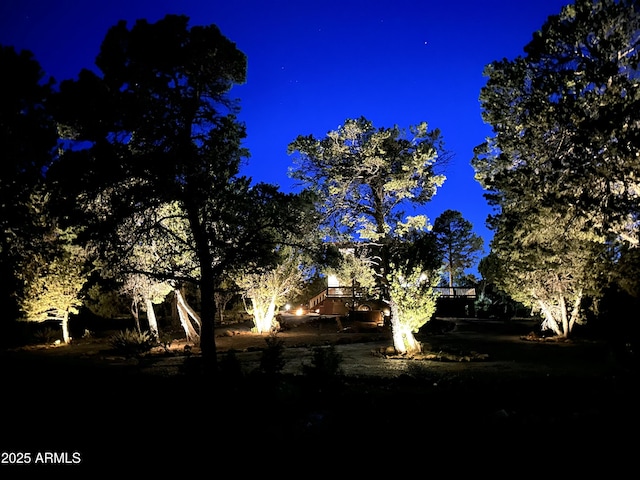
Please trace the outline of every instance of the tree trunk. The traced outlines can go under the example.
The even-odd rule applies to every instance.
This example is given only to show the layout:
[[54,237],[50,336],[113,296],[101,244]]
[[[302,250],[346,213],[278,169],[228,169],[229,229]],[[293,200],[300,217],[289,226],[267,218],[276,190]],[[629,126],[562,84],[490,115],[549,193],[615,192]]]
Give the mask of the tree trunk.
[[[197,341],[199,336],[189,319],[190,312],[196,313],[188,305],[184,299],[179,289],[175,289],[174,293],[176,300],[176,306],[179,319],[185,333],[186,341]],[[200,326],[199,319],[198,317],[198,326]]]
[[409,326],[402,323],[400,316],[400,312],[395,302],[390,301],[392,335],[395,349],[397,353],[409,355],[413,355],[421,352],[422,348],[419,342],[415,338],[413,332]]
[[571,314],[570,318],[569,327],[569,333],[572,332],[573,328],[575,324],[578,320],[580,315],[580,307],[582,299],[582,291],[580,291],[576,297]]
[[136,328],[138,333],[141,333],[141,329],[139,320],[139,316],[138,305],[136,301],[132,301],[131,307],[130,309],[133,316]]
[[178,298],[178,302],[184,309],[192,319],[195,323],[200,330],[201,328],[201,320],[199,315],[195,311],[188,303],[183,296],[180,291],[177,292]]
[[221,324],[225,323],[224,322],[224,317],[223,313],[225,310],[226,306],[226,302],[217,302],[216,304],[216,308],[218,315],[218,322]]
[[276,326],[274,321],[275,311],[275,298],[271,298],[266,308],[262,305],[256,305],[252,298],[254,322],[257,332],[262,334],[270,332],[272,328]]
[[547,303],[542,300],[538,299],[538,304],[543,314],[545,319],[542,324],[542,328],[549,328],[554,331],[557,336],[566,336],[561,329],[558,321],[555,317],[553,312]]
[[215,298],[216,308],[218,315],[218,320],[220,324],[224,323],[224,313],[226,309],[228,303],[232,297],[229,293],[225,292],[217,292]]
[[569,321],[567,313],[567,309],[565,299],[563,295],[559,295],[558,304],[560,309],[561,321],[561,328],[563,333],[563,337],[567,338],[569,331]]
[[152,301],[148,298],[146,298],[145,301],[147,316],[149,327],[150,332],[153,339],[157,340],[159,336],[159,332],[158,328],[157,321],[154,310]]
[[201,301],[200,318],[201,323],[200,330],[200,344],[203,372],[207,376],[214,376],[217,371],[217,357],[215,337],[215,323],[216,313],[215,296],[218,279],[213,266],[215,261],[211,252],[207,232],[200,217],[200,205],[194,203],[191,197],[187,194],[185,198],[185,207],[196,247],[200,273],[200,280],[199,284]]
[[62,315],[61,320],[61,325],[63,341],[65,344],[69,344],[71,342],[71,338],[70,336],[68,322],[69,324],[69,315],[68,311],[64,311]]
[[178,304],[177,307],[179,319],[185,333],[185,337],[187,341],[194,342],[199,342],[198,338],[199,336],[190,322],[188,313],[182,305]]
[[215,338],[215,322],[216,310],[214,298],[215,290],[215,281],[212,269],[209,264],[201,264],[201,272],[202,272],[200,285],[201,297],[201,323],[200,344],[202,355],[204,373],[214,375],[217,369],[217,356]]

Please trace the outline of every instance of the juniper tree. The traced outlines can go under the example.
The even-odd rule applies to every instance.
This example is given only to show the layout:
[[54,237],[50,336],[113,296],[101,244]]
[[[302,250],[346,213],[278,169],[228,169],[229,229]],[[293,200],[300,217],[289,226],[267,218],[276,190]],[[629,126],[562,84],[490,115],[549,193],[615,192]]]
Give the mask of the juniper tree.
[[[489,218],[489,226],[497,232],[490,248],[505,265],[500,270],[516,278],[534,271],[547,276],[539,281],[550,293],[566,289],[568,281],[572,282],[571,291],[579,292],[590,286],[608,282],[607,276],[620,253],[639,244],[640,156],[637,139],[640,131],[640,79],[638,68],[640,57],[640,7],[633,0],[577,0],[549,18],[524,49],[525,55],[493,62],[486,67],[487,83],[481,90],[480,98],[484,121],[492,126],[493,135],[476,148],[473,163],[478,181],[488,190],[487,197],[497,213]],[[535,237],[536,255],[519,256],[518,262],[512,262],[523,242],[530,245]],[[582,270],[583,257],[595,259],[588,271]],[[522,302],[536,302],[532,291],[523,289],[530,296]],[[553,239],[553,232],[561,233],[562,244]],[[564,252],[564,261],[558,261],[558,252]],[[568,317],[565,305],[560,318]],[[562,334],[567,335],[570,329],[563,328]],[[558,232],[559,225],[567,229]]]
[[[362,117],[358,119],[348,119],[337,130],[329,131],[324,138],[317,139],[312,135],[300,136],[288,146],[289,154],[297,153],[290,175],[315,191],[321,200],[318,206],[327,230],[327,238],[363,242],[376,249],[372,257],[376,260],[375,271],[382,299],[395,309],[388,283],[390,278],[398,278],[392,272],[389,255],[390,244],[394,239],[404,237],[415,231],[429,228],[427,215],[409,215],[405,213],[410,206],[421,206],[428,202],[446,178],[437,169],[448,159],[439,130],[429,130],[427,124],[423,123],[410,127],[408,132],[396,126],[389,128],[376,128],[371,121]],[[415,352],[418,347],[410,328],[405,342],[399,335],[394,337],[395,349],[401,352]],[[399,332],[408,332],[402,325],[403,319],[397,314],[392,320],[392,328]]]

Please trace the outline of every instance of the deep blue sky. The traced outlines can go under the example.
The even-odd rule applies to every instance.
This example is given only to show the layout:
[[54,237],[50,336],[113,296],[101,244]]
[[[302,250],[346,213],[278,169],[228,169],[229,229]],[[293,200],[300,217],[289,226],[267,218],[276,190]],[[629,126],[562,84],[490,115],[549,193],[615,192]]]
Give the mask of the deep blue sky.
[[297,1],[239,0],[117,0],[103,1],[73,0],[13,0],[0,3],[0,44],[32,51],[46,73],[59,81],[75,77],[81,68],[94,68],[94,61],[107,29],[124,19],[131,26],[142,17],[153,23],[170,13],[188,15],[192,26],[214,24],[248,56],[247,84],[233,88],[231,95],[241,100],[241,119],[246,124],[248,136],[245,143],[251,155],[243,172],[257,180],[278,184],[285,192],[294,188],[286,172],[292,161],[286,146],[300,134],[321,137],[350,118],[365,116],[377,127],[408,127],[423,121],[442,132],[446,148],[455,155],[446,172],[447,179],[433,200],[421,210],[432,221],[446,209],[457,210],[474,225],[474,231],[484,237],[487,251],[491,235],[484,222],[490,212],[470,164],[474,147],[492,132],[482,121],[478,98],[485,81],[481,71],[490,61],[517,57],[549,15],[557,14],[570,0],[388,0]]

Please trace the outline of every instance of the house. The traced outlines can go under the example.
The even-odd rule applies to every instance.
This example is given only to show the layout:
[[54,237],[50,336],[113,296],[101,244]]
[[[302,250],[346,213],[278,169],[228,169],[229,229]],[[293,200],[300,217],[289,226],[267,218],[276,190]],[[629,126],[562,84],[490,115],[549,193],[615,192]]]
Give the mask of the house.
[[[354,286],[339,285],[335,277],[329,277],[327,288],[310,299],[307,304],[308,311],[325,316],[347,316],[356,312],[362,312],[381,311],[386,318],[389,314],[389,310],[382,300],[365,296],[361,290]],[[476,291],[474,287],[435,287],[434,292],[438,295],[437,302],[440,316],[468,316],[473,313],[473,306],[476,296]],[[367,314],[354,314],[360,316],[367,316]]]

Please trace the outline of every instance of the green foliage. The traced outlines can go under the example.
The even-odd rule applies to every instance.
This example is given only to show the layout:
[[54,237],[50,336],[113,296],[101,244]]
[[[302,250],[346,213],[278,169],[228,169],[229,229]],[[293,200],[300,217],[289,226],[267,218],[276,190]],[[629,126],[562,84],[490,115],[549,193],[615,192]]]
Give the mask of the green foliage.
[[86,295],[84,299],[84,306],[88,308],[92,313],[99,317],[106,318],[114,318],[129,313],[130,302],[123,298],[118,292],[115,285],[105,285],[97,282],[90,284],[92,285],[85,289]]
[[559,324],[568,310],[574,321],[579,322],[583,318],[579,309],[581,301],[586,295],[597,297],[606,280],[602,273],[607,263],[604,244],[595,234],[586,228],[584,221],[574,216],[565,217],[551,211],[547,211],[538,217],[528,216],[507,231],[501,229],[496,234],[493,241],[493,251],[490,256],[494,265],[495,282],[497,287],[516,301],[536,311],[541,308]]
[[617,253],[619,256],[619,260],[614,267],[609,272],[613,283],[618,285],[624,291],[631,296],[636,298],[640,298],[640,250],[636,247],[625,245]]
[[640,128],[640,79],[638,75],[640,14],[637,2],[629,0],[577,0],[548,19],[525,48],[525,56],[510,60],[495,61],[486,67],[487,83],[480,96],[484,120],[492,126],[494,135],[477,148],[472,162],[479,182],[488,190],[487,199],[499,212],[489,220],[496,233],[491,245],[495,284],[516,301],[540,309],[549,325],[561,326],[565,335],[573,323],[581,321],[580,308],[585,296],[599,297],[602,286],[607,283],[618,259],[619,245],[637,245],[640,239],[637,222],[640,212],[640,158],[637,139]]
[[391,245],[389,272],[387,276],[387,285],[388,293],[392,306],[391,312],[395,311],[398,318],[391,320],[402,325],[404,329],[410,332],[416,332],[434,316],[436,308],[436,295],[433,288],[438,282],[437,278],[441,263],[441,254],[438,252],[435,235],[430,232],[414,232],[403,239],[396,239]]
[[372,249],[365,244],[358,244],[351,248],[346,248],[342,249],[339,263],[331,268],[327,268],[327,274],[336,276],[341,286],[349,286],[356,285],[364,296],[369,296],[377,285],[375,272],[376,264],[372,257],[374,256]]
[[53,329],[49,327],[45,327],[44,329],[40,329],[34,332],[34,338],[38,343],[43,344],[51,344],[56,341],[61,339],[60,331]]
[[478,255],[483,249],[483,238],[472,232],[473,225],[462,217],[460,212],[453,210],[446,210],[437,217],[434,223],[432,231],[436,237],[436,245],[443,258],[444,268],[448,275],[448,286],[454,286],[454,279],[462,277],[465,269],[472,267],[477,260]]
[[136,330],[126,329],[126,330],[118,332],[110,337],[108,340],[110,346],[119,353],[135,355],[148,352],[157,345],[157,343],[148,331],[139,332]]
[[160,333],[158,340],[157,338],[157,343],[161,346],[162,346],[165,351],[169,351],[171,345],[174,341],[174,339],[172,335],[167,333]]
[[528,211],[551,206],[557,209],[577,208],[579,214],[591,222],[591,227],[600,232],[613,232],[627,223],[629,213],[638,213],[638,168],[637,143],[640,90],[637,69],[640,52],[637,47],[640,18],[637,2],[606,0],[578,0],[547,21],[525,48],[526,56],[494,62],[486,67],[487,85],[480,91],[483,117],[493,128],[495,135],[477,149],[473,162],[478,180],[489,190],[491,202],[511,210]]
[[303,282],[298,293],[289,299],[289,303],[292,305],[297,305],[304,304],[310,298],[322,291],[328,287],[326,275],[321,275],[316,269],[310,277]]
[[283,354],[285,349],[284,342],[275,335],[270,335],[265,339],[267,346],[262,352],[259,370],[268,375],[275,375],[280,373],[286,364]]
[[82,303],[83,295],[83,288],[88,278],[90,265],[87,261],[87,250],[76,242],[76,235],[72,229],[61,229],[51,226],[49,233],[39,244],[38,250],[24,260],[20,274],[24,278],[25,287],[19,302],[24,315],[23,319],[29,321],[43,321],[48,319],[52,312],[58,317],[65,317],[71,314],[77,314]]
[[497,318],[503,320],[508,320],[515,316],[525,316],[530,314],[531,310],[526,308],[520,303],[515,301],[503,292],[491,287],[486,287],[479,292],[477,297],[474,302],[474,310],[477,317],[482,318]]
[[290,154],[297,153],[290,175],[294,178],[302,181],[318,193],[321,201],[319,208],[325,220],[325,224],[334,236],[339,232],[370,241],[377,241],[391,234],[402,234],[409,230],[426,227],[426,216],[405,216],[404,208],[410,204],[420,205],[430,200],[444,180],[444,176],[435,172],[436,163],[444,160],[442,139],[438,130],[429,131],[425,122],[404,131],[397,127],[389,128],[377,128],[365,118],[356,119],[347,119],[339,129],[329,132],[325,138],[317,139],[312,136],[300,136],[287,147]]
[[52,91],[53,81],[45,79],[45,73],[30,51],[17,51],[11,46],[0,46],[0,69],[5,73],[0,80],[0,144],[2,148],[2,171],[0,185],[0,269],[3,273],[3,287],[0,292],[0,300],[5,318],[12,320],[19,316],[19,306],[17,300],[21,296],[24,283],[20,277],[21,265],[25,257],[31,255],[42,234],[38,218],[34,219],[33,194],[42,190],[44,169],[53,161],[57,138],[56,126],[46,105]]
[[336,377],[343,374],[342,364],[344,359],[342,355],[337,351],[335,345],[331,344],[327,346],[321,346],[313,348],[312,355],[311,364],[307,365],[308,364],[303,365],[303,373],[308,376],[315,378],[328,379]]
[[[389,265],[392,256],[391,244],[410,238],[413,233],[428,230],[428,218],[423,215],[407,215],[408,208],[422,205],[429,202],[446,178],[437,169],[448,159],[439,130],[429,130],[426,122],[410,127],[408,132],[395,126],[391,128],[375,128],[371,121],[361,117],[357,119],[348,119],[337,130],[331,131],[321,140],[311,136],[300,136],[287,147],[290,154],[297,153],[290,175],[310,186],[319,199],[318,209],[323,216],[328,238],[367,246],[367,258],[354,257],[341,274],[368,286],[368,280],[374,278],[383,299],[392,302],[387,285],[397,273]],[[431,314],[426,303],[420,306],[428,308],[421,312],[416,311],[417,306],[405,306],[411,325],[419,323],[418,316],[426,321]],[[401,327],[395,320],[401,321],[403,313],[397,312],[391,325]],[[369,276],[358,273],[363,267],[369,269]],[[420,273],[428,270],[421,262]],[[402,336],[396,334],[394,341]]]
[[416,333],[426,323],[432,318],[436,310],[436,301],[437,297],[429,280],[428,276],[425,276],[421,268],[415,267],[411,270],[405,271],[402,269],[398,269],[392,264],[392,274],[389,275],[388,281],[389,297],[396,306],[399,317],[398,321],[403,325],[406,325],[410,331]]
[[197,276],[197,259],[193,246],[193,240],[185,212],[176,200],[141,210],[122,220],[116,230],[116,235],[118,248],[113,251],[105,251],[106,255],[116,255],[119,259],[119,263],[104,273],[120,280],[120,293],[136,304],[145,304],[148,300],[153,304],[161,304],[173,288],[172,282],[166,281],[178,275],[192,278]]
[[256,330],[259,334],[266,332],[274,326],[274,316],[279,307],[285,305],[286,301],[297,294],[304,279],[308,276],[310,269],[305,263],[304,254],[298,249],[289,246],[285,246],[278,249],[278,264],[271,268],[256,272],[252,270],[238,275],[235,279],[236,283],[243,291],[243,300],[249,299],[250,307],[247,303],[247,313],[253,316]]
[[[57,121],[72,134],[57,168],[48,172],[73,193],[69,208],[92,225],[91,233],[106,247],[99,250],[122,257],[130,252],[125,248],[143,242],[145,260],[131,270],[161,281],[190,282],[198,285],[202,299],[200,316],[203,325],[201,343],[202,352],[215,352],[215,339],[209,326],[215,322],[215,292],[220,280],[233,274],[236,268],[269,266],[275,263],[275,247],[281,243],[283,230],[301,234],[308,225],[306,211],[301,207],[303,194],[283,194],[275,185],[253,184],[250,178],[239,175],[241,163],[249,152],[241,145],[247,133],[244,124],[238,120],[239,104],[228,95],[232,87],[246,80],[247,57],[214,25],[189,27],[189,17],[181,15],[168,15],[154,23],[139,19],[131,28],[122,21],[108,31],[96,61],[98,72],[83,70],[76,80],[64,81],[56,98]],[[118,230],[126,221],[135,228],[122,250]],[[204,357],[213,362],[217,356],[211,354]]]

